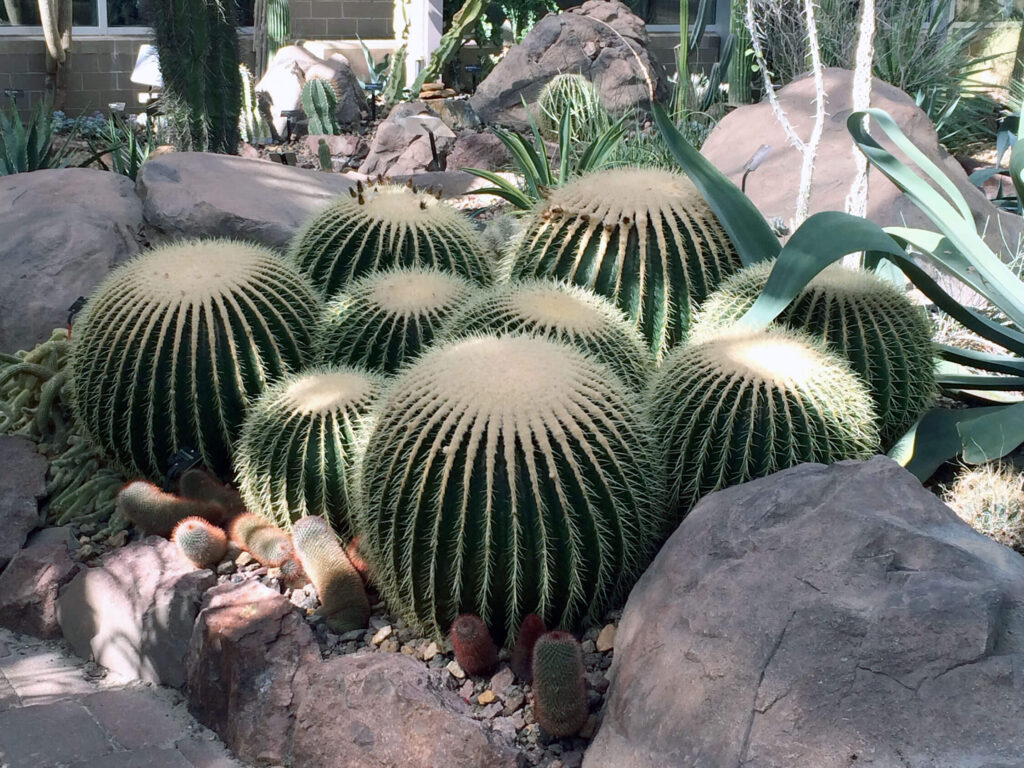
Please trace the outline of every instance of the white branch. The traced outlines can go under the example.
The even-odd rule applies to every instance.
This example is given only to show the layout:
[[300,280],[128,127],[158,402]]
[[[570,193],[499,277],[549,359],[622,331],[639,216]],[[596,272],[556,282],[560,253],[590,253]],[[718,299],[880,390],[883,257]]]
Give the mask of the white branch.
[[807,30],[815,93],[815,119],[810,139],[804,148],[799,189],[794,217],[794,228],[799,226],[807,217],[815,159],[823,132],[825,119],[825,98],[823,71],[814,12],[814,0],[804,0],[805,22]]
[[[853,81],[852,108],[855,112],[869,108],[871,95],[875,26],[875,0],[862,0],[861,15]],[[853,144],[852,149],[856,173],[846,200],[845,208],[848,213],[862,217],[866,216],[867,206],[869,165],[866,156]]]
[[757,65],[762,77],[766,94],[774,114],[789,141],[798,151],[803,152],[805,148],[805,144],[800,138],[779,104],[771,78],[763,48],[760,39],[760,34],[755,21],[753,8],[755,0],[746,0],[745,22],[750,34],[752,48]]

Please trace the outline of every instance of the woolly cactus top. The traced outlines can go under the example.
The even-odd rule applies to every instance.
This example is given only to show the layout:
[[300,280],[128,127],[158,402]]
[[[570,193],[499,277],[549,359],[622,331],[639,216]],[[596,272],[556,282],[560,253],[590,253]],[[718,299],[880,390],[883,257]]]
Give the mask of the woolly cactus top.
[[449,205],[441,202],[437,195],[411,186],[384,182],[366,186],[361,190],[357,188],[354,195],[347,200],[343,197],[338,201],[338,205],[346,203],[366,216],[376,218],[390,223],[410,225],[423,224],[429,225],[437,220],[437,217],[446,217],[450,222],[455,221],[464,223],[456,210]]
[[518,314],[542,328],[557,328],[591,336],[606,327],[610,313],[609,308],[594,296],[573,286],[560,287],[546,282],[539,281],[519,286],[512,286],[513,290],[506,293],[503,303]]
[[380,380],[366,373],[347,370],[312,370],[290,378],[277,387],[281,403],[292,412],[304,414],[324,414],[351,409],[365,410],[380,391]]

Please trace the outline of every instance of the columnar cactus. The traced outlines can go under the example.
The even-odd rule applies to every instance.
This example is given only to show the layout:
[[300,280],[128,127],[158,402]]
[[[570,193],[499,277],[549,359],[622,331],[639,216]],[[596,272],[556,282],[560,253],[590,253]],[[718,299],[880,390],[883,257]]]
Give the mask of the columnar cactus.
[[530,682],[532,678],[532,661],[534,647],[538,638],[544,634],[546,630],[542,619],[535,614],[529,614],[522,620],[512,651],[510,662],[510,667],[517,677],[526,682]]
[[824,344],[802,333],[774,326],[764,331],[723,331],[699,343],[677,348],[665,361],[651,384],[649,404],[659,447],[670,482],[670,510],[674,510],[673,522],[678,522],[702,496],[724,487],[737,484],[804,462],[830,463],[843,459],[866,459],[879,447],[875,408],[866,387],[844,359],[827,350]]
[[363,499],[358,529],[378,587],[395,609],[439,638],[459,613],[480,615],[499,644],[514,636],[523,616],[533,611],[557,624],[569,624],[585,614],[595,614],[628,587],[648,561],[654,541],[663,524],[662,479],[651,457],[646,425],[638,399],[606,367],[566,345],[530,336],[472,337],[431,348],[401,374],[382,405],[363,465]]
[[612,300],[636,324],[658,361],[687,334],[692,305],[698,305],[725,277],[742,267],[740,258],[708,205],[686,177],[666,171],[653,169],[618,168],[587,174],[556,189],[535,209],[510,258],[511,278],[550,277],[586,287]]
[[467,674],[476,676],[486,674],[494,670],[498,663],[498,650],[484,622],[477,616],[470,614],[462,614],[453,621],[449,633],[456,661]]
[[391,374],[430,343],[441,324],[475,294],[474,285],[455,274],[427,268],[404,268],[369,274],[352,283],[348,290],[328,302],[323,325],[321,345],[325,361],[334,364],[357,365]]
[[532,689],[534,700],[534,713],[537,723],[552,736],[559,738],[576,735],[589,718],[588,700],[582,648],[574,636],[567,632],[553,631],[542,635],[534,646],[532,664]]
[[[916,305],[894,285],[871,272],[851,269],[838,264],[829,267],[816,277],[777,318],[777,322],[820,338],[849,361],[853,369],[867,382],[878,411],[882,444],[887,447],[901,436],[930,406],[936,393],[934,350],[931,327],[923,307]],[[761,262],[745,269],[726,280],[705,302],[695,321],[694,333],[699,335],[709,329],[726,327],[742,317],[761,293],[773,266],[773,262]]]
[[228,529],[229,540],[240,549],[246,552],[263,565],[271,567],[278,567],[295,556],[291,536],[266,519],[258,515],[247,513],[232,519]]
[[177,546],[182,555],[198,568],[210,568],[220,562],[226,554],[227,546],[227,537],[222,529],[199,517],[190,517],[179,522],[172,533],[171,539]]
[[125,485],[119,492],[115,501],[115,509],[147,535],[169,536],[180,521],[192,517],[199,517],[215,523],[222,519],[223,511],[218,505],[199,500],[183,498],[163,491],[151,483],[141,480],[136,480]]
[[395,267],[434,267],[459,274],[475,282],[486,284],[491,280],[491,266],[485,248],[466,217],[449,205],[414,187],[381,183],[367,186],[358,183],[349,196],[341,196],[309,220],[293,239],[290,248],[291,255],[324,297],[330,297],[345,289],[351,281],[368,272]]
[[336,632],[343,633],[366,627],[370,616],[370,609],[362,579],[347,557],[338,540],[326,521],[319,517],[305,517],[296,521],[292,529],[294,547],[303,569],[314,585],[322,605],[321,612],[328,626]]
[[240,492],[248,509],[288,530],[295,519],[308,515],[317,515],[329,520],[338,533],[348,537],[351,532],[350,474],[359,449],[362,428],[383,386],[383,378],[360,369],[338,367],[310,369],[287,377],[269,388],[252,405],[243,425],[235,463]]
[[302,88],[301,95],[301,102],[303,111],[308,119],[308,133],[313,134],[325,134],[336,135],[341,132],[335,115],[337,108],[337,95],[332,84],[323,78],[313,78],[306,81]]
[[606,364],[626,384],[641,392],[646,387],[652,368],[652,362],[640,336],[617,308],[605,299],[579,287],[538,280],[530,280],[496,286],[484,292],[457,312],[444,327],[444,335],[453,338],[478,333],[510,334],[526,333],[564,342]]
[[316,358],[312,332],[322,308],[309,285],[288,263],[264,247],[222,240],[191,240],[154,249],[115,270],[101,283],[77,320],[72,338],[71,378],[74,414],[90,438],[130,474],[162,479],[171,456],[184,446],[197,449],[204,465],[222,477],[230,477],[232,449],[239,432],[248,399],[260,393],[268,383]]

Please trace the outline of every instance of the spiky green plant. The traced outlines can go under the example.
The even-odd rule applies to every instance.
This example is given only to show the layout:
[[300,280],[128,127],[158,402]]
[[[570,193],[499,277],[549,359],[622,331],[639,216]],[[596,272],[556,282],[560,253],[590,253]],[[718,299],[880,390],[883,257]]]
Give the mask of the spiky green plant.
[[220,522],[222,511],[220,507],[212,503],[195,499],[188,499],[165,492],[153,484],[143,480],[136,480],[125,485],[118,493],[116,499],[116,508],[125,518],[136,525],[144,534],[151,535],[170,536],[178,524],[183,520],[193,517],[201,518],[211,522]]
[[310,369],[287,377],[271,387],[252,405],[244,423],[235,462],[240,491],[247,508],[288,530],[293,521],[308,515],[316,515],[330,521],[339,534],[350,536],[351,528],[350,474],[357,455],[362,428],[381,391],[383,382],[379,376],[360,369],[344,367]]
[[626,384],[641,392],[646,387],[652,368],[652,361],[639,334],[616,307],[604,298],[580,287],[541,280],[529,280],[503,284],[489,289],[458,311],[444,327],[444,336],[456,338],[463,335],[525,333],[565,342],[605,364]]
[[564,114],[568,114],[569,137],[574,141],[587,143],[594,140],[602,132],[614,123],[614,119],[601,102],[597,89],[589,79],[578,73],[564,73],[557,75],[546,83],[539,94],[537,103],[540,113],[538,122],[545,138],[551,141],[558,141],[559,126]]
[[691,312],[724,278],[741,268],[740,259],[714,214],[686,176],[659,169],[614,168],[589,174],[552,191],[533,212],[510,260],[511,278],[549,277],[584,286],[614,301],[643,334],[658,361],[687,334]]
[[272,567],[278,567],[294,556],[294,551],[291,536],[265,518],[251,513],[246,513],[233,519],[228,528],[229,540],[242,550],[248,553],[261,564]]
[[477,337],[432,347],[402,373],[383,402],[365,454],[359,522],[360,542],[384,597],[411,622],[440,637],[459,613],[480,615],[499,644],[514,636],[523,616],[533,612],[563,626],[602,609],[631,584],[648,559],[663,522],[662,477],[651,458],[646,426],[638,399],[606,366],[566,345],[530,336]]
[[224,558],[227,550],[227,537],[222,529],[213,525],[201,517],[190,517],[182,520],[175,527],[170,537],[184,557],[198,568],[209,568],[214,566]]
[[322,308],[310,286],[286,261],[264,247],[222,240],[192,240],[156,248],[115,270],[100,284],[76,322],[71,361],[72,406],[78,422],[93,441],[133,475],[162,479],[171,456],[184,446],[197,449],[204,465],[222,477],[230,477],[232,449],[241,425],[248,399],[260,393],[268,383],[316,358],[312,332]]
[[650,387],[649,404],[658,446],[670,481],[670,511],[675,511],[672,521],[677,523],[703,495],[805,462],[831,463],[843,459],[868,459],[878,448],[877,418],[867,387],[842,358],[828,350],[823,343],[803,333],[774,326],[764,331],[727,330],[708,335],[702,342],[679,347],[665,360]]
[[345,289],[354,279],[371,271],[397,267],[432,267],[456,273],[476,282],[486,284],[491,280],[491,265],[485,248],[466,217],[433,195],[412,187],[381,183],[364,186],[360,181],[348,196],[341,196],[311,218],[296,235],[291,243],[290,252],[303,272],[308,275],[322,295],[330,297]]
[[305,517],[296,521],[292,528],[294,547],[303,569],[314,585],[322,606],[321,611],[328,626],[336,632],[343,633],[366,627],[370,616],[370,608],[362,579],[347,557],[338,540],[326,521],[319,517]]
[[[879,415],[881,442],[886,447],[899,438],[932,404],[936,393],[935,356],[931,325],[923,307],[916,305],[896,286],[869,271],[850,269],[837,263],[827,268],[811,281],[777,318],[776,322],[821,338],[834,351],[846,358],[854,369],[868,384]],[[707,330],[729,326],[744,315],[764,289],[775,262],[759,262],[730,277],[706,300],[695,320],[694,333],[698,338]]]
[[532,688],[534,699],[534,713],[537,723],[547,732],[558,739],[577,734],[588,719],[589,713],[582,646],[572,634],[562,631],[552,631],[540,636],[534,645],[532,657]]
[[323,78],[312,78],[304,83],[301,93],[301,100],[302,108],[308,120],[308,134],[325,134],[336,135],[340,133],[340,127],[336,119],[337,101],[337,95],[332,84]]
[[455,274],[434,269],[413,267],[370,273],[351,284],[348,290],[328,302],[323,323],[321,344],[325,360],[330,363],[362,366],[391,374],[430,344],[442,323],[459,307],[476,295],[473,284]]

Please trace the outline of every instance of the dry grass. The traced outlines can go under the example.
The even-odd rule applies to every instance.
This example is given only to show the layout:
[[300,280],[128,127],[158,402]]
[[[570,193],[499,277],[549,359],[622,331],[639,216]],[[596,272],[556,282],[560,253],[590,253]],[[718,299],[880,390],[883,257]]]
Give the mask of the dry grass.
[[966,522],[978,531],[1000,543],[1024,553],[1024,473],[1014,466],[1000,463],[965,468],[958,474],[953,484],[944,489],[943,500]]

